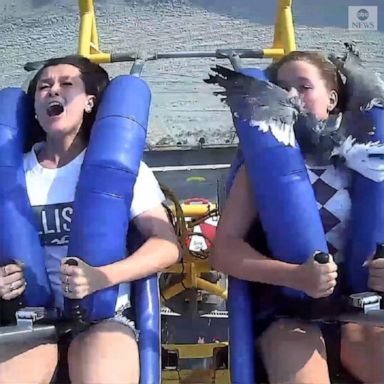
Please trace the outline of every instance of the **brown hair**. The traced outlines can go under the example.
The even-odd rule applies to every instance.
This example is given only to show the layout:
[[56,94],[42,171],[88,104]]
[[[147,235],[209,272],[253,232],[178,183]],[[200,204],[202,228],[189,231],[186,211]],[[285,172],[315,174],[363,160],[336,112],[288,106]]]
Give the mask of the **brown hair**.
[[277,62],[267,68],[267,74],[272,82],[277,83],[277,75],[280,68],[286,63],[294,61],[303,61],[313,65],[319,70],[321,76],[329,90],[335,90],[338,95],[338,102],[332,113],[338,113],[343,109],[344,103],[344,84],[339,72],[332,62],[328,60],[325,56],[320,53],[312,51],[293,51],[284,56]]

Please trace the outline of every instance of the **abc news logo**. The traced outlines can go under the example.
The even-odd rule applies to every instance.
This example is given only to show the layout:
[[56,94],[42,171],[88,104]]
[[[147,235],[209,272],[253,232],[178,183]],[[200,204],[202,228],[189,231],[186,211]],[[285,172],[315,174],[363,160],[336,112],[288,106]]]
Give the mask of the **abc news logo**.
[[348,29],[353,30],[377,30],[377,23],[378,25],[377,18],[378,20],[377,13],[377,6],[348,6]]

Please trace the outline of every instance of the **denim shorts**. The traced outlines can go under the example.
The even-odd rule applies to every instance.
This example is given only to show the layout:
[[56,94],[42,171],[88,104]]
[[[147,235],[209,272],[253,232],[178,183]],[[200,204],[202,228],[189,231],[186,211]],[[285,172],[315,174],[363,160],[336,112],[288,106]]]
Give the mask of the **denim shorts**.
[[107,322],[114,322],[122,324],[126,326],[131,329],[134,334],[136,341],[138,341],[139,337],[139,332],[136,328],[134,320],[127,316],[124,311],[120,312],[117,312],[114,317],[109,318],[96,323]]
[[137,342],[139,338],[139,331],[136,329],[135,322],[133,319],[131,308],[121,310],[117,311],[114,316],[109,318],[91,322],[91,324],[84,328],[75,330],[71,332],[73,338],[79,334],[86,331],[94,325],[99,324],[105,322],[113,322],[121,324],[128,327],[133,333]]

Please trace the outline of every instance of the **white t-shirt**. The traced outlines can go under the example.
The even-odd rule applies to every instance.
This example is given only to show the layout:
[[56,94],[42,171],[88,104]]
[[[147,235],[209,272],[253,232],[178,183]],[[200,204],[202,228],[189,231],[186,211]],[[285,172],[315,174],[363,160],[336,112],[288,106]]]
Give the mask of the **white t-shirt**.
[[[55,306],[63,309],[63,297],[60,278],[60,264],[62,259],[67,256],[69,235],[75,191],[85,153],[85,150],[69,163],[62,167],[54,169],[48,169],[41,166],[38,161],[36,154],[45,143],[34,144],[32,151],[24,155],[24,166],[27,190],[30,202],[36,214],[38,222],[40,239],[45,250],[45,262],[50,282],[55,298]],[[130,215],[131,220],[138,215],[159,205],[165,200],[164,196],[154,175],[145,163],[141,162],[136,182],[134,186]],[[116,312],[130,306],[130,286],[127,282],[119,285],[119,292],[116,307]]]

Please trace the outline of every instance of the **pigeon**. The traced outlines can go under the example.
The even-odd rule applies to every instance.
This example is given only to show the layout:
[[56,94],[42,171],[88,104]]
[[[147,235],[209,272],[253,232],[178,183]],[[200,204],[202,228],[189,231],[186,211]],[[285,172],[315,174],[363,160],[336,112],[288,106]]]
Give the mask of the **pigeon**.
[[337,69],[345,78],[345,92],[347,96],[346,105],[345,107],[346,111],[356,111],[373,108],[371,106],[379,106],[384,108],[384,81],[379,74],[371,71],[365,68],[360,57],[360,55],[354,44],[349,43],[345,43],[346,52],[341,58],[332,53],[328,57],[330,61],[334,64]]
[[384,108],[384,81],[379,74],[371,71],[364,67],[359,53],[354,45],[355,44],[345,43],[346,52],[342,58],[338,57],[334,54],[330,54],[328,58],[345,78],[345,91],[346,99],[341,126],[341,130],[345,139],[340,142],[340,145],[336,146],[332,152],[331,157],[337,157],[343,161],[347,167],[376,182],[380,182],[384,181],[384,144],[377,141],[372,141],[372,136],[375,132],[376,127],[371,119],[365,112],[374,107]]
[[340,115],[327,120],[318,120],[315,115],[306,110],[305,106],[296,89],[286,90],[267,80],[260,80],[222,66],[217,65],[211,69],[215,74],[204,80],[207,84],[215,84],[225,89],[213,93],[228,105],[234,118],[249,121],[249,125],[265,133],[269,132],[283,145],[294,147],[298,144],[304,155],[317,158],[317,162],[322,163],[325,158],[329,159],[331,152],[341,139],[339,135]]
[[345,166],[372,180],[379,182],[384,180],[384,144],[371,141],[375,128],[370,118],[364,112],[375,106],[384,107],[384,90],[383,81],[378,74],[373,73],[365,69],[357,52],[352,45],[346,45],[347,53],[341,58],[330,54],[329,59],[345,78],[346,104],[342,113],[330,115],[327,120],[319,120],[307,110],[295,89],[286,90],[267,80],[260,80],[218,65],[210,69],[216,74],[210,74],[208,79],[203,80],[207,83],[219,86],[224,89],[213,93],[229,106],[234,119],[248,120],[250,125],[265,133],[270,131],[277,141],[287,146],[299,145],[307,164],[325,165],[330,163],[336,166]]

